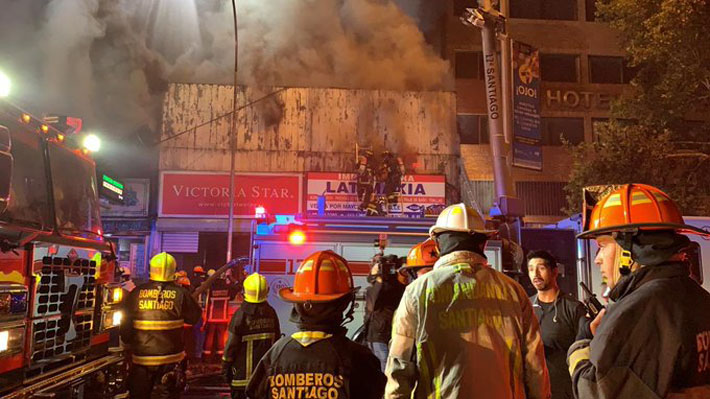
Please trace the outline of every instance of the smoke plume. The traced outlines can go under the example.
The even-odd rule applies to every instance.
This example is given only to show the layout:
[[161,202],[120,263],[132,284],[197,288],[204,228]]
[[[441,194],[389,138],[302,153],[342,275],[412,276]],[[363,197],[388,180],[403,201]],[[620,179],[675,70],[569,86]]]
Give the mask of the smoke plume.
[[[233,83],[234,37],[231,2],[223,0],[50,0],[3,0],[0,21],[0,68],[9,70],[18,82],[17,99],[39,110],[82,117],[86,125],[118,137],[127,137],[139,130],[157,130],[160,118],[161,98],[169,82]],[[431,18],[421,19],[426,13],[418,0],[385,0],[238,0],[239,84],[258,86],[332,87],[403,90],[427,90],[450,89],[452,83],[447,62],[441,59],[427,43],[418,25],[431,29]]]

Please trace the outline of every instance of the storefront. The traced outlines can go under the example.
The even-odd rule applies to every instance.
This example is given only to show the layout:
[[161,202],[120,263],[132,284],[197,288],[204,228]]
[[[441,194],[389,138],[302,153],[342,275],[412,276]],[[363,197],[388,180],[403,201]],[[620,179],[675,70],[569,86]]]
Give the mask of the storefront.
[[124,205],[102,204],[102,220],[105,236],[115,244],[120,267],[128,268],[135,279],[148,279],[148,256],[150,252],[150,237],[153,224],[149,214],[150,179],[123,179],[124,190],[123,195]]
[[[169,252],[177,258],[179,269],[190,270],[198,264],[207,269],[220,267],[226,261],[229,202],[229,173],[219,172],[163,171],[160,176],[160,195],[158,203],[158,218],[156,226],[160,250]],[[235,177],[235,195],[232,249],[233,257],[248,255],[251,229],[256,206],[263,206],[269,214],[297,214],[302,212],[303,202],[302,175],[297,173],[237,173]]]

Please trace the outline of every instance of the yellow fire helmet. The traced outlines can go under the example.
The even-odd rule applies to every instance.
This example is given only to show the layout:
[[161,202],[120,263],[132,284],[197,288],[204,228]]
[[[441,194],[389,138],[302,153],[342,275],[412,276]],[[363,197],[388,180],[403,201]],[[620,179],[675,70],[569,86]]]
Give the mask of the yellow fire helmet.
[[252,303],[262,303],[267,299],[269,288],[267,281],[263,276],[257,273],[253,273],[246,278],[243,283],[244,293],[244,301]]
[[163,282],[174,281],[174,277],[176,266],[176,261],[173,256],[165,252],[161,252],[153,257],[150,261],[150,271],[149,276],[151,281],[159,281]]

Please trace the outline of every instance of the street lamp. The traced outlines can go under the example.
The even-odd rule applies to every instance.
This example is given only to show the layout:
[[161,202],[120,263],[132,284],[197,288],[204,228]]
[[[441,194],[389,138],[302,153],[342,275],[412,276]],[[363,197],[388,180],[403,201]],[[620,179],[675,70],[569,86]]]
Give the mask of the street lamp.
[[9,77],[4,73],[0,70],[0,98],[6,97],[10,94],[11,88],[11,81]]
[[94,134],[90,134],[86,136],[85,136],[82,142],[83,148],[91,152],[98,152],[100,149],[101,145],[101,141],[99,137]]

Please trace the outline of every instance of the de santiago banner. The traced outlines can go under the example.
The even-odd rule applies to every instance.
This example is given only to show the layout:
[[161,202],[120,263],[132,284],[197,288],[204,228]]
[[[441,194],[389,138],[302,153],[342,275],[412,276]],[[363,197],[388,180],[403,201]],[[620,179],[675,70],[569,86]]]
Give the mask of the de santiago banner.
[[[325,195],[326,203],[325,214],[333,216],[360,216],[366,213],[358,209],[360,202],[357,196],[357,189],[356,174],[352,173],[322,172],[308,172],[307,179],[306,213],[313,215],[318,213],[318,196]],[[392,209],[389,216],[415,217],[437,216],[446,205],[445,196],[445,175],[405,175],[402,179],[400,203]],[[380,194],[382,191],[382,185],[378,185],[377,189]]]
[[529,45],[514,40],[512,44],[513,78],[513,131],[514,135],[513,148],[513,166],[542,171],[542,152],[541,143],[542,139],[540,111],[541,107],[540,94],[540,73],[539,50]]

